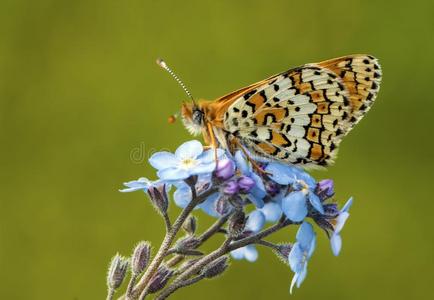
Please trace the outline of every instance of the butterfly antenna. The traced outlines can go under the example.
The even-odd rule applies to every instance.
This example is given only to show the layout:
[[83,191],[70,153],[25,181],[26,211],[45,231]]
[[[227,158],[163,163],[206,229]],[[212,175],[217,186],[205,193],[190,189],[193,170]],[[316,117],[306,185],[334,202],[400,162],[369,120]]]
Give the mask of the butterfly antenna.
[[179,84],[188,96],[192,101],[195,105],[195,101],[192,95],[189,91],[185,85],[177,75],[169,68],[165,62],[165,61],[160,58],[158,58],[156,62],[157,62],[157,64],[168,72]]

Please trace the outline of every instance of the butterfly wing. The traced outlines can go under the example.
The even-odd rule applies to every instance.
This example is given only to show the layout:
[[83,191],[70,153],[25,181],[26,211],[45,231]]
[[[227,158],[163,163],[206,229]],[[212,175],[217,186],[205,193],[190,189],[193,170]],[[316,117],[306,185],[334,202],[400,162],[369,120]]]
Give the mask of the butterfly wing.
[[271,159],[308,166],[320,165],[325,166],[331,164],[337,152],[337,147],[342,139],[370,108],[374,101],[378,91],[381,77],[381,70],[377,60],[373,56],[363,55],[353,55],[313,64],[305,65],[274,76],[241,92],[235,93],[236,99],[233,98],[224,115],[224,128],[254,154]]

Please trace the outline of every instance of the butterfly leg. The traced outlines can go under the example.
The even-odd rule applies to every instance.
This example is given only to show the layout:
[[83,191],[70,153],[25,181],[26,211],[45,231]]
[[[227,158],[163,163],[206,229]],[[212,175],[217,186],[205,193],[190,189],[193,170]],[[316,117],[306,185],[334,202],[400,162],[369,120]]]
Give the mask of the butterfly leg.
[[217,149],[217,144],[213,129],[211,123],[207,123],[208,133],[210,137],[211,141],[211,146],[214,150],[214,158],[217,164],[218,160]]
[[239,139],[234,138],[233,141],[237,148],[238,148],[243,152],[247,159],[252,165],[253,169],[258,173],[264,175],[268,175],[269,173],[262,169],[258,164],[251,156],[245,148],[240,142]]

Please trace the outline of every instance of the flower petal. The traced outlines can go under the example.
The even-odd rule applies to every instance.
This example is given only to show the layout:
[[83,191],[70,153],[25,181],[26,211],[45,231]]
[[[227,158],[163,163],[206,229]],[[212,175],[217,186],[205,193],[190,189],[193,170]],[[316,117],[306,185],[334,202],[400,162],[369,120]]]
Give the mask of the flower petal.
[[347,212],[341,212],[336,219],[336,223],[334,231],[337,233],[339,233],[343,228],[350,214]]
[[175,167],[178,165],[179,161],[175,156],[175,155],[169,152],[163,151],[162,152],[158,152],[153,154],[149,159],[149,162],[154,168],[158,170]]
[[343,212],[348,212],[351,207],[353,202],[353,198],[351,197],[345,204],[341,210]]
[[298,273],[297,282],[297,288],[299,288],[301,284],[304,280],[306,278],[307,272],[307,264],[305,264],[303,268],[299,274]]
[[243,248],[245,248],[244,252],[244,256],[246,260],[250,262],[254,262],[256,261],[258,257],[258,253],[256,247],[253,245],[248,245]]
[[191,169],[191,172],[195,174],[207,174],[211,173],[215,170],[216,166],[216,163],[214,162],[210,163],[202,163],[198,165]]
[[335,256],[338,256],[340,252],[342,245],[342,241],[341,236],[337,233],[333,233],[330,240],[331,246],[332,251]]
[[249,199],[256,207],[261,208],[265,205],[263,199],[266,195],[266,193],[264,185],[261,178],[256,174],[252,172],[249,176],[255,181],[255,185],[250,191],[248,197]]
[[180,146],[178,148],[175,152],[175,156],[179,159],[196,158],[203,152],[203,148],[202,144],[198,141],[197,140],[193,140],[184,143]]
[[277,183],[282,185],[286,185],[294,183],[295,179],[296,173],[294,173],[295,168],[290,166],[275,162],[270,163],[266,166],[265,171],[271,174],[271,179]]
[[223,157],[225,153],[225,151],[219,148],[217,149],[210,149],[205,151],[197,157],[197,159],[204,163],[208,163],[215,162],[215,153],[217,153],[217,158],[218,160],[223,159]]
[[297,272],[296,275],[295,273],[291,282],[290,289],[290,294],[292,294],[292,291],[295,284],[296,283],[299,276],[299,275]]
[[259,194],[256,196],[264,198],[266,194],[266,190],[262,180],[261,177],[254,173],[251,173],[249,177],[252,178],[255,182],[256,187],[258,188],[261,194],[260,196]]
[[192,197],[191,190],[185,183],[185,185],[179,186],[173,195],[174,203],[175,201],[176,205],[182,208],[185,208],[191,200]]
[[312,246],[312,240],[315,239],[315,233],[311,224],[306,221],[302,223],[297,232],[296,237],[297,242],[299,242],[302,249],[307,250],[309,250]]
[[139,190],[147,191],[150,185],[152,185],[152,182],[146,178],[142,177],[137,180],[131,181],[124,183],[124,186],[128,187],[118,191],[123,192],[133,192]]
[[297,175],[296,176],[297,180],[301,180],[306,183],[311,190],[315,190],[317,184],[314,178],[312,177],[307,173],[300,169],[296,168],[296,170],[294,171]]
[[247,229],[255,233],[258,232],[264,227],[265,223],[265,218],[264,214],[260,211],[259,210],[255,210],[248,215],[248,219],[246,223],[246,229]]
[[291,221],[295,222],[299,222],[303,220],[306,216],[308,211],[307,209],[306,200],[305,194],[301,191],[291,193],[282,200],[282,209],[285,214]]
[[310,259],[313,254],[316,247],[316,236],[315,234],[310,244],[308,251],[307,258]]
[[119,192],[124,192],[122,193],[130,192],[134,192],[140,190],[142,190],[146,192],[147,188],[141,187],[130,187],[132,188],[128,188],[120,189]]
[[288,256],[288,262],[291,269],[294,273],[297,273],[301,271],[303,267],[304,262],[303,261],[303,251],[298,242],[296,242],[291,249],[291,250]]
[[257,208],[261,208],[264,206],[264,202],[262,198],[257,196],[259,194],[260,196],[260,193],[256,186],[254,187],[247,196],[251,203],[252,202]]
[[324,214],[324,209],[321,202],[320,198],[314,193],[310,191],[309,191],[308,195],[309,201],[314,208],[315,209],[322,214]]
[[163,169],[158,171],[157,174],[159,177],[160,178],[164,180],[171,180],[169,181],[182,180],[187,178],[191,175],[190,174],[187,170],[176,168],[169,168],[167,169]]
[[232,251],[230,253],[233,258],[237,260],[240,260],[244,258],[244,255],[245,247],[241,247],[243,248],[239,248]]
[[221,215],[217,212],[215,207],[215,203],[218,199],[220,196],[220,194],[219,193],[215,193],[211,195],[205,200],[205,201],[198,206],[200,208],[206,213],[211,216],[214,217],[221,217]]
[[264,214],[266,221],[271,222],[276,222],[280,219],[282,214],[282,210],[280,205],[274,202],[268,202],[270,203],[266,203],[263,208],[260,209],[260,211]]

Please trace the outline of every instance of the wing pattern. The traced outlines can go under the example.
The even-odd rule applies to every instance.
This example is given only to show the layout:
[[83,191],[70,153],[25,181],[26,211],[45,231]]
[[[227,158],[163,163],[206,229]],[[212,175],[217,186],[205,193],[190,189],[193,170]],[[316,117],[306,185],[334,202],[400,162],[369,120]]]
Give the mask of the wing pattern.
[[290,70],[270,78],[265,83],[254,88],[243,94],[229,106],[224,117],[224,128],[254,154],[271,159],[308,166],[320,165],[325,166],[331,164],[337,152],[337,147],[342,139],[370,108],[378,91],[381,75],[381,71],[376,59],[370,56],[362,55],[353,55],[323,62],[316,64],[310,64]]

